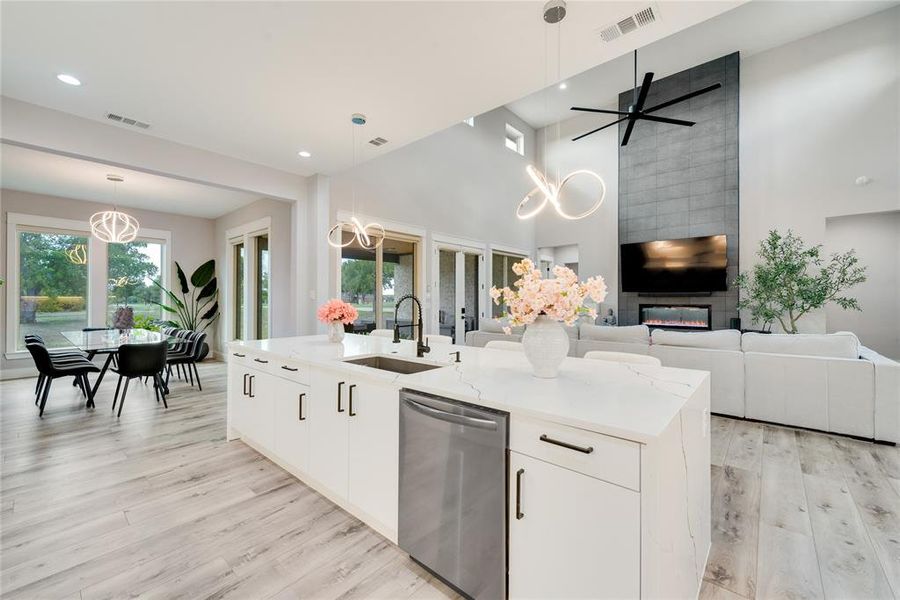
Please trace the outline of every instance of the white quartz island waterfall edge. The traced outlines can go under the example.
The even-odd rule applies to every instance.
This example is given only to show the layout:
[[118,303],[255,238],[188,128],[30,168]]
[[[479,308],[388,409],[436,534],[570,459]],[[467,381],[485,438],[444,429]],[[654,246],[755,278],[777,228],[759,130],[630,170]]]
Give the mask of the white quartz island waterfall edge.
[[[616,541],[627,532],[604,531],[617,521],[596,523],[600,539],[560,540],[574,555],[554,561],[517,542],[525,533],[542,536],[540,519],[532,513],[527,520],[509,522],[509,597],[522,596],[523,586],[548,585],[547,593],[578,595],[592,582],[571,580],[576,555],[616,558],[631,548],[639,555],[639,575],[618,584],[609,583],[609,593],[644,598],[697,597],[710,545],[709,373],[700,371],[572,358],[566,358],[556,379],[535,379],[523,353],[438,344],[423,359],[415,359],[415,342],[394,343],[386,338],[348,334],[341,343],[329,343],[324,335],[232,342],[229,347],[228,439],[241,438],[396,543],[396,506],[394,489],[379,506],[376,499],[353,501],[354,478],[328,481],[312,476],[317,458],[314,435],[300,448],[295,439],[290,450],[276,450],[277,429],[285,427],[278,415],[278,397],[304,397],[280,414],[303,417],[302,426],[311,430],[325,411],[334,412],[335,393],[322,391],[326,376],[355,382],[358,403],[378,395],[382,404],[392,404],[386,415],[397,415],[398,389],[409,388],[510,413],[510,462],[539,460],[539,465],[558,466],[580,478],[573,485],[598,480],[634,495],[636,527],[631,546]],[[446,366],[414,374],[396,374],[342,361],[377,354],[393,355]],[[383,420],[385,450],[380,481],[396,486],[397,425]],[[537,441],[539,431],[586,440],[598,449],[588,458]],[[255,373],[264,386],[250,385],[255,408],[273,413],[247,425],[247,389],[247,373]],[[554,512],[564,515],[569,508],[564,488],[549,499]],[[602,576],[584,575],[596,579],[596,597],[608,597]],[[293,378],[297,387],[289,393],[278,382],[282,377]],[[528,581],[527,572],[543,568],[540,582]],[[345,459],[353,472],[353,449],[349,455],[331,464],[341,468]],[[587,511],[585,519],[603,516],[603,505]],[[548,523],[550,530],[565,536],[565,523]],[[540,468],[530,468],[528,478],[540,477]],[[568,581],[552,581],[555,570]],[[582,536],[575,522],[572,537]],[[454,362],[455,351],[460,351],[461,363]],[[305,454],[293,461],[287,453]],[[365,466],[369,471],[380,468],[374,463]],[[537,492],[530,497],[537,504]]]

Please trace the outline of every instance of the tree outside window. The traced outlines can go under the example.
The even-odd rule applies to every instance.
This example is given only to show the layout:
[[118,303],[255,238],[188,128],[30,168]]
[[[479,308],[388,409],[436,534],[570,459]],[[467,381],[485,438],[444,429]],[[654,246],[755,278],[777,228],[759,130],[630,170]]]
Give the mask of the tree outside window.
[[131,306],[134,310],[134,315],[156,320],[162,319],[159,305],[151,304],[161,300],[161,290],[153,284],[153,280],[161,277],[163,244],[145,241],[135,241],[130,243],[108,245],[107,323],[111,325],[116,309],[121,306]]

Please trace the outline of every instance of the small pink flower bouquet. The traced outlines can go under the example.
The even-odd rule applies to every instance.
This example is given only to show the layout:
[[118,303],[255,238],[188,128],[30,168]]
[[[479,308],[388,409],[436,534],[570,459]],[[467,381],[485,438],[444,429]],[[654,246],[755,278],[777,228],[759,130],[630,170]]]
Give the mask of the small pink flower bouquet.
[[[495,304],[506,304],[510,326],[530,325],[540,316],[547,316],[554,320],[563,322],[568,325],[573,325],[581,314],[596,317],[596,309],[583,306],[587,297],[598,303],[602,302],[607,295],[607,287],[603,278],[599,276],[590,278],[583,282],[579,282],[576,274],[569,268],[562,266],[554,266],[553,271],[555,278],[544,280],[530,259],[524,259],[512,266],[513,272],[521,278],[514,282],[515,289],[491,287],[490,295]],[[505,327],[506,333],[511,327]]]
[[346,325],[354,322],[358,317],[358,311],[354,306],[339,299],[331,299],[319,307],[317,311],[317,317],[320,322],[327,324],[339,322]]

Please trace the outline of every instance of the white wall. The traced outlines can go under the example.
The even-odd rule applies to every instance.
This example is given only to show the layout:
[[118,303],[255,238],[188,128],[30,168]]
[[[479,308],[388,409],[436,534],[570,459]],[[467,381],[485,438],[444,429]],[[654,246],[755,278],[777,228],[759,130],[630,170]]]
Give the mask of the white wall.
[[[792,229],[810,244],[826,243],[826,220],[837,216],[900,210],[900,75],[900,6],[744,59],[741,66],[740,151],[740,213],[741,265],[747,270],[757,261],[756,250],[770,228]],[[826,331],[826,310],[803,317],[799,329],[809,332]],[[868,332],[876,329],[876,317],[863,312],[857,326]],[[841,235],[852,246],[862,242],[863,230],[856,235]],[[855,178],[865,175],[872,179],[872,184],[861,187],[854,185]],[[877,283],[886,295],[897,294],[889,282]],[[874,253],[896,252],[896,247],[883,247]]]
[[[534,158],[535,138],[533,129],[506,108],[502,107],[476,117],[474,128],[462,123],[360,165],[330,178],[329,207],[331,222],[335,222],[338,211],[355,212],[381,220],[403,224],[426,232],[425,282],[430,282],[432,269],[431,238],[436,233],[490,244],[496,244],[532,252],[534,248],[534,223],[516,219],[515,207],[530,187],[525,168]],[[525,134],[525,156],[521,156],[504,146],[506,122]],[[337,286],[333,272],[328,284],[332,294]],[[489,256],[485,267],[490,272]],[[426,300],[431,300],[430,293],[426,293]]]
[[867,281],[851,289],[847,294],[858,299],[862,311],[845,311],[836,305],[829,305],[826,310],[827,331],[854,331],[865,345],[888,357],[900,361],[900,211],[828,218],[826,226],[825,252],[829,254],[855,248],[862,264],[867,266]]
[[[215,254],[221,274],[227,271],[229,245],[227,231],[266,217],[270,219],[269,244],[271,276],[270,281],[269,309],[271,316],[270,338],[296,335],[297,330],[295,304],[297,265],[294,259],[292,204],[272,199],[261,199],[254,203],[218,218],[214,222],[215,237],[214,242]],[[225,340],[226,322],[232,317],[225,311],[231,308],[230,297],[223,303],[222,314],[217,325],[217,340]],[[231,272],[225,275],[228,281],[222,292],[230,294],[232,289]],[[224,348],[221,341],[216,348],[220,351]]]
[[[580,279],[598,275],[603,276],[610,292],[602,306],[604,313],[607,308],[617,309],[618,271],[618,159],[617,126],[612,127],[576,142],[570,140],[574,136],[599,126],[604,122],[603,117],[591,116],[577,116],[560,123],[558,132],[556,124],[538,130],[539,167],[552,182],[576,169],[587,169],[599,173],[607,187],[604,203],[593,215],[577,221],[562,219],[549,205],[536,218],[535,241],[538,248],[577,245]],[[588,189],[581,188],[577,197],[579,209],[584,210]]]
[[[129,209],[128,213],[136,217],[143,227],[172,231],[172,246],[168,249],[169,269],[175,269],[171,261],[178,261],[188,274],[201,264],[214,256],[214,225],[212,220],[201,218],[167,214],[137,209]],[[5,271],[7,248],[7,213],[19,213],[83,221],[87,222],[94,212],[109,209],[109,205],[81,201],[68,198],[42,195],[6,189],[1,189],[0,194],[0,209],[3,225],[0,229],[0,263]],[[4,356],[0,361],[0,370],[7,374],[32,366],[30,359],[8,361]],[[5,335],[8,325],[6,321],[6,302],[7,288],[5,284],[0,290],[0,321],[3,325],[3,344],[5,349]],[[221,278],[221,261],[217,265],[218,274]],[[214,338],[210,344],[214,349]],[[213,331],[211,337],[216,338]]]

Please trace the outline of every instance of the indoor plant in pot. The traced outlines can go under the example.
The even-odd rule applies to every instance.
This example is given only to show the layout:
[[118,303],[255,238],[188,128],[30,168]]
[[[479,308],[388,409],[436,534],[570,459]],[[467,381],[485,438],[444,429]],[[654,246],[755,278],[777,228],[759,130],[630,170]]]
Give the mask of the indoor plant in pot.
[[317,311],[317,317],[319,321],[328,325],[328,338],[330,342],[341,342],[344,336],[344,325],[353,323],[358,317],[358,312],[356,308],[350,304],[339,299],[331,299],[319,307]]
[[583,313],[596,318],[596,309],[583,306],[588,298],[600,304],[607,295],[606,284],[601,276],[592,277],[580,283],[576,275],[569,267],[555,266],[552,271],[555,278],[544,279],[531,260],[525,259],[513,265],[513,272],[520,277],[513,285],[517,289],[492,287],[490,294],[496,304],[506,304],[509,325],[505,329],[508,334],[511,326],[527,326],[522,342],[525,354],[532,366],[534,376],[542,378],[556,378],[559,366],[569,351],[569,339],[561,323],[572,326]]

